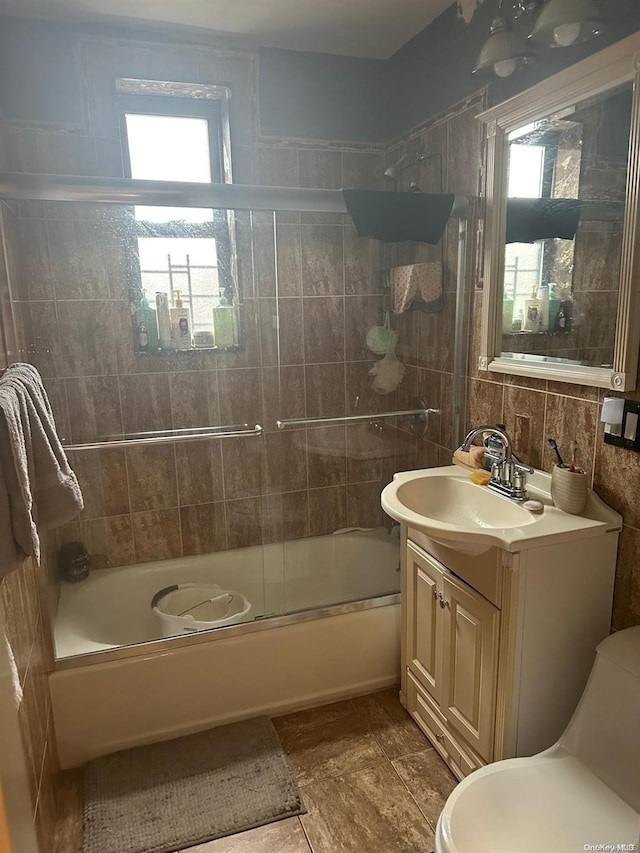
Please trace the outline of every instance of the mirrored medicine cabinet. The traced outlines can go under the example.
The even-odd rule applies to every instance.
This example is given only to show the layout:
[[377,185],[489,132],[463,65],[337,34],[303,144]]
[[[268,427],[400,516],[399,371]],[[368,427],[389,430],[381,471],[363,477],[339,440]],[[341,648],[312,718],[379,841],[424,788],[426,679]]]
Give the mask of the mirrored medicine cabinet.
[[640,33],[636,33],[478,116],[486,126],[487,150],[484,286],[480,370],[549,379],[626,391],[636,388],[640,327]]

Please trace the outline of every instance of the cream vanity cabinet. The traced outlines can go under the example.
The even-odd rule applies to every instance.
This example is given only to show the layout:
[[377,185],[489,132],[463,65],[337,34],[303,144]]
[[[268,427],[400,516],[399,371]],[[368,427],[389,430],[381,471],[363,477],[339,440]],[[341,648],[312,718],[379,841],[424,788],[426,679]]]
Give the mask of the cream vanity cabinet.
[[564,729],[578,701],[592,665],[597,643],[609,633],[618,533],[613,528],[596,537],[553,545],[540,545],[513,554],[494,546],[479,554],[460,552],[402,525],[402,702],[458,778],[493,760],[535,753],[552,745]]

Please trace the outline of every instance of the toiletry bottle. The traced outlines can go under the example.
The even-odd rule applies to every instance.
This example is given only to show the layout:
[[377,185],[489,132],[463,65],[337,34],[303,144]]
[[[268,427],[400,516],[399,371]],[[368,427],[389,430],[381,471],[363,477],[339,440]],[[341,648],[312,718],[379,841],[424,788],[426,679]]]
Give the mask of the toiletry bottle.
[[510,334],[513,330],[514,312],[514,303],[513,299],[505,298],[503,302],[502,321],[503,319],[503,334]]
[[523,317],[523,313],[522,309],[520,309],[517,316],[513,319],[512,330],[514,332],[521,332],[523,328],[524,319]]
[[530,298],[525,303],[525,310],[524,331],[533,332],[539,331],[541,303],[536,294],[536,289],[534,288]]
[[557,328],[557,319],[560,308],[560,301],[558,290],[558,285],[550,282],[549,285],[549,303],[548,326],[548,331],[555,331]]
[[191,348],[191,320],[188,308],[184,306],[181,297],[181,291],[177,289],[174,293],[174,307],[170,309],[171,335],[173,349],[186,350]]
[[233,306],[229,305],[227,301],[224,289],[221,292],[219,305],[213,308],[213,326],[215,346],[220,347],[227,347],[235,345],[235,332],[234,311]]
[[537,298],[540,303],[540,307],[537,332],[547,332],[549,328],[549,288],[548,284],[541,284],[537,290]]
[[150,307],[148,300],[146,295],[142,297],[140,305],[134,312],[134,326],[136,337],[136,342],[137,348],[141,351],[156,350],[159,345],[157,318],[156,310]]
[[157,321],[159,342],[161,349],[170,349],[172,344],[171,337],[171,330],[169,308],[168,297],[166,293],[162,292],[156,292]]

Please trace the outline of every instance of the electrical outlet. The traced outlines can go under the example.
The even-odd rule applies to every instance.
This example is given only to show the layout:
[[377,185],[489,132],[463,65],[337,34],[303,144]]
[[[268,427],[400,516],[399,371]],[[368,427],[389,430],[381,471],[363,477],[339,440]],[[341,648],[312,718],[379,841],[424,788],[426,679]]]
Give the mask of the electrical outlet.
[[640,452],[640,403],[629,400],[625,400],[622,421],[618,434],[605,431],[604,436],[605,443]]

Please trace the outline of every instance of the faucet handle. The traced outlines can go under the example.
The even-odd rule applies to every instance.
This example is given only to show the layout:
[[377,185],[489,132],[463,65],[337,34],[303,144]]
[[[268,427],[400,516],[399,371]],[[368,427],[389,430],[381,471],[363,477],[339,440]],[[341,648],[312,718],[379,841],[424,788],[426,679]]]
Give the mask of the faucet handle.
[[517,457],[515,453],[512,453],[512,458],[514,466],[515,471],[527,474],[535,474],[535,469],[521,462],[521,460]]

